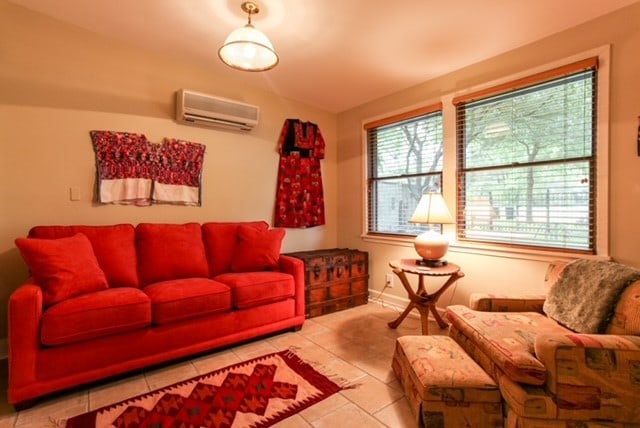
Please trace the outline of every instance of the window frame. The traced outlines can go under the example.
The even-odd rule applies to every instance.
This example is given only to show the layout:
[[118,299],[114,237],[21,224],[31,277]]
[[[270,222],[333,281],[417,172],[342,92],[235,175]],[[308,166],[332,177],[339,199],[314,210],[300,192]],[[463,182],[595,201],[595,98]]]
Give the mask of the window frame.
[[[594,56],[598,57],[599,65],[597,83],[598,102],[597,107],[597,159],[596,173],[597,177],[596,228],[595,258],[609,259],[609,143],[610,75],[610,45],[603,45],[561,59],[536,66],[532,66],[495,79],[462,88],[443,94],[437,99],[425,99],[431,103],[442,102],[444,148],[443,169],[443,195],[451,212],[457,212],[456,193],[457,195],[456,110],[452,102],[454,98],[543,72]],[[519,248],[502,245],[464,241],[457,241],[455,225],[443,225],[443,232],[450,240],[449,252],[458,254],[481,255],[547,262],[557,259],[567,259],[575,258],[575,254],[557,250],[545,250],[529,248]],[[361,146],[363,155],[361,159],[362,171],[362,230],[360,236],[364,242],[390,245],[402,247],[413,247],[413,238],[404,236],[382,236],[369,234],[367,220],[368,207],[367,186],[367,170],[368,160],[366,130],[364,124],[378,119],[400,114],[401,110],[362,119]]]
[[[595,227],[596,218],[597,180],[598,137],[597,133],[598,79],[598,56],[589,58],[548,70],[492,87],[484,89],[462,96],[455,97],[452,102],[456,108],[456,122],[457,194],[457,237],[460,241],[467,242],[487,243],[496,245],[547,251],[557,251],[587,255],[596,254],[597,227]],[[475,174],[490,171],[517,171],[523,168],[532,168],[536,171],[555,165],[568,165],[578,163],[588,163],[590,171],[588,179],[589,194],[588,211],[589,247],[585,249],[547,245],[542,240],[535,244],[534,240],[527,241],[496,236],[487,231],[485,239],[472,229],[467,229],[466,203],[467,185],[467,174]],[[591,134],[591,149],[589,155],[573,156],[565,158],[534,160],[527,162],[508,164],[492,164],[476,166],[466,166],[466,142],[467,108],[475,109],[487,102],[493,103],[498,99],[518,98],[525,92],[533,90],[546,91],[558,86],[554,83],[566,78],[580,75],[585,76],[592,84],[592,98],[591,104],[594,120],[591,127],[595,132]],[[572,82],[561,82],[562,85],[568,85]],[[548,223],[551,227],[554,223]]]
[[[369,139],[368,135],[371,130],[389,125],[399,124],[405,121],[431,115],[438,114],[444,121],[443,114],[443,102],[439,102],[414,109],[391,115],[382,118],[367,122],[363,124],[364,134],[365,161],[364,168],[365,175],[364,208],[364,234],[367,236],[373,236],[385,239],[391,238],[394,239],[412,239],[417,235],[372,230],[371,218],[376,207],[372,207],[370,203],[373,199],[372,188],[376,182],[382,182],[388,180],[417,177],[439,176],[440,186],[442,192],[444,163],[441,171],[437,172],[426,172],[400,176],[380,178],[381,177],[374,177],[371,171],[373,167],[370,162],[374,161],[370,155]],[[423,228],[432,228],[441,229],[438,225],[432,226],[418,225],[413,227],[414,229]],[[442,144],[444,151],[444,140]],[[442,131],[444,134],[444,124]],[[407,224],[409,219],[408,215]]]

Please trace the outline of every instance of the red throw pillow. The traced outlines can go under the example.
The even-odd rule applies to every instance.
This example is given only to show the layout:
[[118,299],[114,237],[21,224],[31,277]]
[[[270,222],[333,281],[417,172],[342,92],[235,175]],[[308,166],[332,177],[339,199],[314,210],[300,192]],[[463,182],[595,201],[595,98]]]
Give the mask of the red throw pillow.
[[134,225],[128,224],[117,224],[113,225],[87,226],[83,225],[57,226],[35,226],[29,232],[28,238],[49,239],[56,239],[70,237],[78,233],[86,235],[90,242],[97,260],[107,279],[109,287],[131,287],[140,288],[137,270],[137,262]]
[[202,236],[209,265],[210,275],[212,278],[220,274],[231,272],[231,265],[237,244],[237,231],[240,226],[248,226],[264,230],[269,230],[269,225],[264,221],[253,221],[251,222],[210,222],[202,224]]
[[263,230],[253,227],[243,225],[238,228],[237,236],[238,242],[234,254],[231,266],[232,272],[243,272],[260,271],[277,267],[281,248],[282,241],[285,235],[285,229],[277,229]]
[[89,239],[83,234],[78,233],[70,237],[54,239],[19,238],[14,241],[19,249],[31,273],[43,291],[44,306],[49,306],[74,296],[107,289],[108,285],[105,275],[99,266]]

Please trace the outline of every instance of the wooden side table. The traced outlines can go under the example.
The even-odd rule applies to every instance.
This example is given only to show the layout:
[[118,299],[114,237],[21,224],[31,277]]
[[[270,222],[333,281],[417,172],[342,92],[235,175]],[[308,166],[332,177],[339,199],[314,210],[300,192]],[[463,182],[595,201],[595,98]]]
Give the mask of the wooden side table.
[[[436,304],[441,295],[453,284],[460,278],[464,277],[464,273],[460,271],[460,267],[458,265],[451,263],[438,267],[426,267],[418,265],[414,259],[402,259],[400,260],[393,260],[389,264],[393,272],[397,275],[408,294],[410,302],[401,315],[395,320],[388,323],[389,327],[394,329],[398,327],[410,312],[415,308],[420,312],[422,327],[422,335],[428,335],[428,315],[430,311],[441,329],[449,326],[437,312]],[[448,280],[433,294],[428,294],[425,288],[424,281],[424,276],[431,276],[435,277],[444,276],[449,276]],[[415,291],[407,278],[407,274],[411,274],[418,275],[418,285]]]

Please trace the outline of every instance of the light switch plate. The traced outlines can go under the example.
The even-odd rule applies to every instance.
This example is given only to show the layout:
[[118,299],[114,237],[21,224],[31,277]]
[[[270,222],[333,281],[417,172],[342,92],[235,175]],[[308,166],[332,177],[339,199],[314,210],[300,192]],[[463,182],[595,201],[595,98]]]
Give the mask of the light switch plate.
[[70,200],[73,201],[80,201],[80,191],[78,187],[70,187]]

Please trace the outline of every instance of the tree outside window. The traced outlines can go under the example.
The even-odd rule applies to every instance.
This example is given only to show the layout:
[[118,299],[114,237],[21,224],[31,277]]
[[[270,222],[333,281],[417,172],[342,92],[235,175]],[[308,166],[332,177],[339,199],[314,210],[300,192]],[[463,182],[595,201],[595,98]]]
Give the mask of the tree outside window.
[[458,160],[458,239],[533,247],[556,248],[582,252],[595,252],[595,242],[596,88],[596,63],[589,67],[504,92],[491,93],[468,100],[453,100],[457,104]]
[[367,132],[368,170],[368,232],[374,234],[405,235],[416,235],[427,230],[429,226],[412,224],[408,222],[422,195],[428,192],[440,192],[442,187],[442,177],[443,137],[441,104],[402,115],[365,125]]

